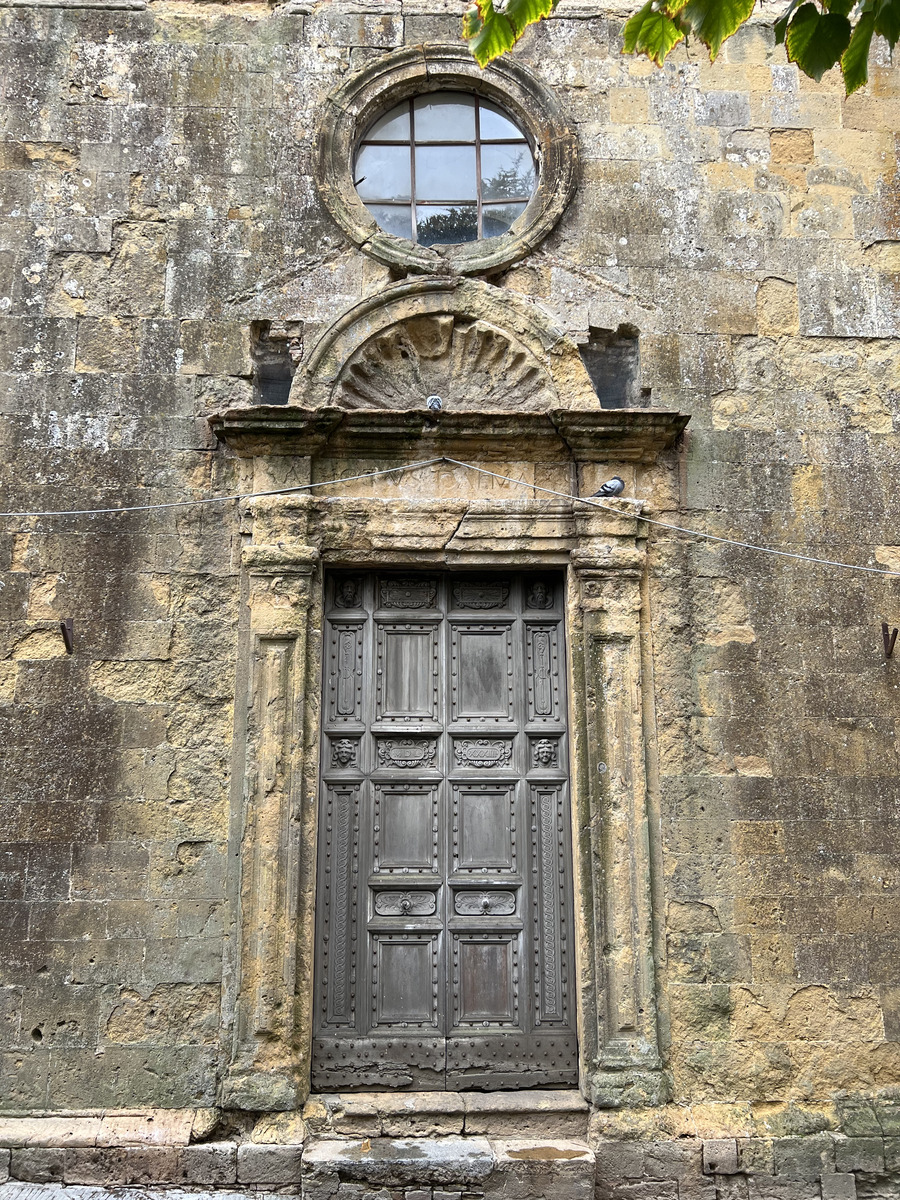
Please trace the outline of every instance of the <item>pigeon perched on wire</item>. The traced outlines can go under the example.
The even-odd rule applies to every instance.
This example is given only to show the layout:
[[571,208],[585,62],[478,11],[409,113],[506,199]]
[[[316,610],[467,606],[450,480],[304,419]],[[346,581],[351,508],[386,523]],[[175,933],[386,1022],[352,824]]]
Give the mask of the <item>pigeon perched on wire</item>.
[[614,476],[603,484],[595,493],[594,492],[592,497],[607,498],[615,497],[621,495],[625,488],[625,483],[619,476]]

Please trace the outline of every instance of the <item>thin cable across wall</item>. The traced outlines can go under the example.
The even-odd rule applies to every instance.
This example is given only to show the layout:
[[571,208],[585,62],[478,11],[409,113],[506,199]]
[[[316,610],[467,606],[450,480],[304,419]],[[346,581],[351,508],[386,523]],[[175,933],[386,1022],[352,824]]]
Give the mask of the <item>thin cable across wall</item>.
[[[828,567],[900,579],[900,571],[845,562],[753,543],[686,527],[648,517],[637,511],[625,513],[619,508],[590,497],[583,497],[531,483],[445,456],[439,456],[430,459],[323,481],[262,491],[152,504],[72,510],[24,511],[0,512],[0,518],[19,519],[42,519],[59,517],[88,516],[181,509],[204,505],[242,501],[286,495],[422,469],[440,464],[452,465],[535,492],[606,511],[618,516],[627,516],[651,526],[710,542],[733,546],[769,555]],[[626,498],[626,503],[640,503]]]

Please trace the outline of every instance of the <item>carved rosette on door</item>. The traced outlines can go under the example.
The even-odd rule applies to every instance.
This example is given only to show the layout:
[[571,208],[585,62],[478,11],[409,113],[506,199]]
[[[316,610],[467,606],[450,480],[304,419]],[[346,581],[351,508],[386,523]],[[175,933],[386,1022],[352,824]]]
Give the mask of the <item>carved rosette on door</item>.
[[390,1088],[437,1089],[572,1086],[576,1080],[575,1018],[569,987],[572,933],[562,580],[535,575],[389,574],[336,573],[327,580],[325,676],[313,1086],[323,1090]]

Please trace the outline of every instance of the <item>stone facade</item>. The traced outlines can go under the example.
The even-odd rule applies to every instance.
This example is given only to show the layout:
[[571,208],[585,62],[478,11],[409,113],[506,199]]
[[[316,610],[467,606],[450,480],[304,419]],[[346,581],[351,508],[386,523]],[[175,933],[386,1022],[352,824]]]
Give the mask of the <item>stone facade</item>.
[[[885,656],[880,623],[900,624],[894,577],[762,554],[741,542],[898,572],[900,567],[893,471],[900,456],[898,74],[877,47],[867,89],[846,100],[835,72],[816,85],[787,64],[766,23],[746,27],[712,67],[691,47],[662,70],[620,55],[621,14],[569,0],[481,84],[460,50],[457,0],[340,0],[317,4],[4,1],[2,165],[2,471],[0,701],[4,764],[0,840],[0,1175],[48,1188],[134,1184],[308,1193],[314,1197],[600,1196],[604,1200],[845,1200],[895,1196],[900,1185],[897,660]],[[493,1102],[458,1094],[323,1098],[308,1095],[323,570],[344,565],[567,569],[571,666],[581,1090]],[[402,256],[364,234],[342,178],[340,151],[389,69],[393,88],[434,76],[503,94],[541,142],[548,173],[539,215],[507,253]],[[617,471],[627,491],[604,512],[571,503]],[[627,408],[603,408],[591,381],[612,379],[628,357]],[[177,505],[339,479],[308,494]],[[349,476],[439,458],[454,460],[361,481]],[[445,397],[439,420],[418,403],[427,384]],[[710,542],[639,520],[640,516],[731,540]]]

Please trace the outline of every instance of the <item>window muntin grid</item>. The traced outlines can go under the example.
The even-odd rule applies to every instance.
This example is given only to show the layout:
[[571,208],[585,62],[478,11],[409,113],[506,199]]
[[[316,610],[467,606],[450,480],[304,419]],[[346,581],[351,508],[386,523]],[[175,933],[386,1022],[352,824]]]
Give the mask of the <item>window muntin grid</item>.
[[387,232],[423,245],[454,244],[499,236],[507,231],[526,206],[536,187],[536,166],[528,139],[501,109],[477,96],[447,91],[418,95],[402,102],[376,120],[360,142],[354,166],[354,182],[360,197],[377,224]]

